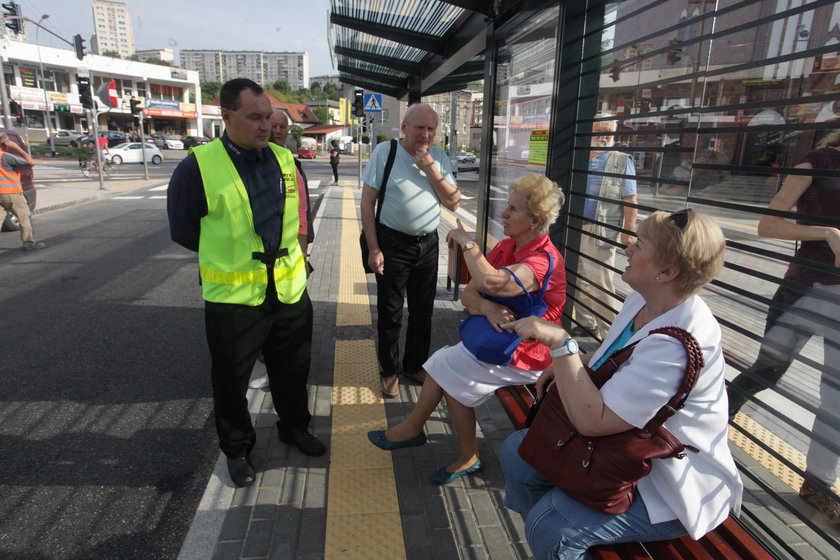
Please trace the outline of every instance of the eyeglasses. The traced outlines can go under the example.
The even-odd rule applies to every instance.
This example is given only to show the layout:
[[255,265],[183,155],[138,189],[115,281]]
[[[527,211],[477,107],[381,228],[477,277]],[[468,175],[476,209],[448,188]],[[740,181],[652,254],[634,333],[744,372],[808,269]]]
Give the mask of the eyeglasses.
[[668,218],[671,221],[678,227],[681,231],[684,230],[688,222],[689,215],[692,210],[690,207],[685,209],[671,213]]

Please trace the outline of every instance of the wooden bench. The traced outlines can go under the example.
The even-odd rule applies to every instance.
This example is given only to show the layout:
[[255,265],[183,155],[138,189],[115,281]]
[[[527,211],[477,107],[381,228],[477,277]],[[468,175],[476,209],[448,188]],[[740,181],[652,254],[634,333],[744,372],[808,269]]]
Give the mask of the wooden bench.
[[[762,560],[773,560],[773,556],[730,516],[723,524],[697,541],[687,536],[674,540],[639,543],[625,543],[608,546],[593,547],[589,552],[595,560]],[[515,429],[523,429],[528,411],[534,401],[533,386],[518,385],[497,389],[496,395]]]

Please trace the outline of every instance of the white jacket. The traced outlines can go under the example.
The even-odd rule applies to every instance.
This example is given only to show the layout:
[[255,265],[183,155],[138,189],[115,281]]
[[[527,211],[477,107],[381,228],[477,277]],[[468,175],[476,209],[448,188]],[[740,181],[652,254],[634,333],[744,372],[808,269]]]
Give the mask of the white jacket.
[[[681,343],[672,337],[661,334],[647,336],[651,330],[667,326],[681,327],[691,333],[699,342],[705,363],[684,407],[663,424],[682,442],[699,449],[699,454],[688,451],[684,459],[656,459],[648,477],[640,479],[638,487],[653,523],[679,519],[692,537],[698,539],[724,521],[731,510],[739,515],[743,485],[728,446],[727,436],[728,404],[725,385],[720,326],[700,296],[692,296],[678,306],[651,321],[629,340],[628,344],[640,340],[632,355],[601,389],[605,404],[626,422],[640,428],[673,396],[683,376],[686,362],[686,353]],[[593,355],[590,363],[595,363],[645,304],[640,294],[634,292],[629,295],[603,343]]]

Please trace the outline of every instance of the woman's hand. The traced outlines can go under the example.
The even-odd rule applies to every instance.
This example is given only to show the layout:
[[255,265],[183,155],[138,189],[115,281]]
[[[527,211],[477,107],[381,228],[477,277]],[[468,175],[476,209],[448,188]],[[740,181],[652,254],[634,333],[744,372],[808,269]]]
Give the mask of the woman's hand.
[[501,325],[505,330],[515,331],[525,342],[538,341],[549,347],[558,346],[564,343],[570,336],[563,328],[545,320],[534,316],[530,316]]
[[535,383],[536,397],[538,400],[544,397],[547,386],[554,380],[554,368],[550,366],[543,371]]
[[462,223],[459,218],[456,218],[457,227],[449,231],[446,238],[449,249],[453,249],[455,244],[462,246],[467,243],[473,242],[473,238],[464,228]]
[[[485,311],[484,315],[496,331],[501,333],[504,329],[503,326],[510,323],[516,319],[514,313],[508,308],[506,306],[485,300]],[[486,309],[486,307],[490,307],[490,309]]]

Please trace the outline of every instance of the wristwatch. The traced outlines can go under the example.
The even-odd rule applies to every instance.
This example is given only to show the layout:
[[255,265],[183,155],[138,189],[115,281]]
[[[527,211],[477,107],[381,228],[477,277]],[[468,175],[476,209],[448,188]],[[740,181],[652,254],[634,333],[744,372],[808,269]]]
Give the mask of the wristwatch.
[[560,357],[568,355],[577,354],[579,351],[579,345],[577,341],[572,338],[568,338],[563,346],[557,349],[549,351],[552,357]]
[[464,244],[462,248],[462,251],[464,251],[477,247],[476,243],[472,242],[467,242],[469,243]]

